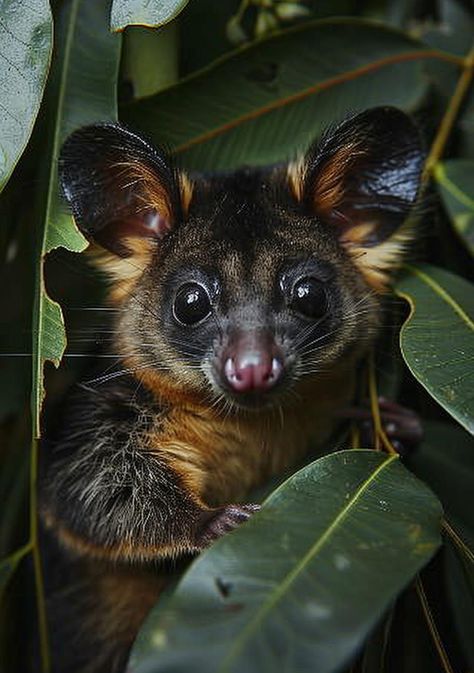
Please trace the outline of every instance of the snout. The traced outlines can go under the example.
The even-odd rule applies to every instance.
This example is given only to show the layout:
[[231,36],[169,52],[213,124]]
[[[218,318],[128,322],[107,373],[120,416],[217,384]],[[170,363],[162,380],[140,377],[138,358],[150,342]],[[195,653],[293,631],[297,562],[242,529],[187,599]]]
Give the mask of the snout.
[[268,392],[280,382],[284,371],[284,363],[283,356],[272,335],[262,331],[242,332],[232,336],[221,357],[221,378],[232,393],[243,394],[255,394]]

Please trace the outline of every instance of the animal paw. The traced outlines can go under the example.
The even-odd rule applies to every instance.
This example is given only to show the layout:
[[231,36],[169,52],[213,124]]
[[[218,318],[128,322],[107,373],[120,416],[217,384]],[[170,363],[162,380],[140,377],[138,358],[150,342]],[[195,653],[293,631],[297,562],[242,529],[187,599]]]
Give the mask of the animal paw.
[[196,544],[199,549],[203,549],[207,547],[223,535],[233,530],[249,519],[254,513],[260,509],[260,505],[254,504],[230,504],[208,512],[203,515],[202,522],[196,537]]
[[[378,400],[381,420],[383,428],[396,451],[403,456],[417,448],[423,437],[423,430],[421,422],[417,414],[413,411],[381,396]],[[345,409],[340,416],[360,422],[361,444],[372,446],[374,442],[373,421],[370,409],[363,407]]]

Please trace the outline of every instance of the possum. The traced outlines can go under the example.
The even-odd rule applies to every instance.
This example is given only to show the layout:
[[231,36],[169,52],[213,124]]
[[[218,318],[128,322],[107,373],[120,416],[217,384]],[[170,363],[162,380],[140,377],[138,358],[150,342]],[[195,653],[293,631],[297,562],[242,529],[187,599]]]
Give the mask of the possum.
[[57,430],[44,437],[39,494],[49,625],[53,645],[53,670],[58,673],[118,673],[123,671],[137,630],[178,564],[207,547],[217,538],[245,522],[259,506],[245,500],[251,490],[302,461],[311,446],[324,447],[337,425],[339,412],[354,401],[358,367],[378,336],[386,292],[414,234],[412,213],[418,198],[424,156],[418,128],[403,111],[381,106],[355,115],[332,127],[300,157],[287,163],[210,173],[187,173],[140,135],[120,124],[100,123],[77,130],[65,141],[58,166],[62,189],[79,230],[90,240],[93,262],[109,278],[108,302],[115,308],[112,346],[118,362],[94,385],[79,382],[70,393]]

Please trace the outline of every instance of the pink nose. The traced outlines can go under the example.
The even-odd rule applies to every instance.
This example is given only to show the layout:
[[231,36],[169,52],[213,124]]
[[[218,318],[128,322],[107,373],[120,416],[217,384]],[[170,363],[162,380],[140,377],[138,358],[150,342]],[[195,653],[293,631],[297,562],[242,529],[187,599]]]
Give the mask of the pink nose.
[[255,352],[248,352],[238,353],[234,358],[230,357],[225,361],[224,370],[225,376],[227,381],[233,390],[237,392],[265,391],[273,387],[279,378],[283,369],[282,363],[276,358],[266,353],[257,351]]

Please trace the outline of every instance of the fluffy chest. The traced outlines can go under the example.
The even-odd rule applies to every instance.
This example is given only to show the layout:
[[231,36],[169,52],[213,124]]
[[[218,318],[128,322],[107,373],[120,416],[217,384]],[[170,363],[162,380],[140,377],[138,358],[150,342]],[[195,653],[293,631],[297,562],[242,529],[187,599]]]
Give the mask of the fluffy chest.
[[228,417],[222,417],[186,410],[174,410],[165,425],[150,436],[152,444],[159,447],[160,454],[179,475],[186,486],[191,489],[200,500],[209,505],[224,504],[244,498],[251,489],[264,483],[272,476],[282,473],[303,459],[309,448],[318,447],[324,448],[324,443],[336,425],[335,412],[348,403],[353,395],[353,375],[346,370],[328,380],[319,382],[302,391],[301,402],[290,407],[277,408],[271,411]]

